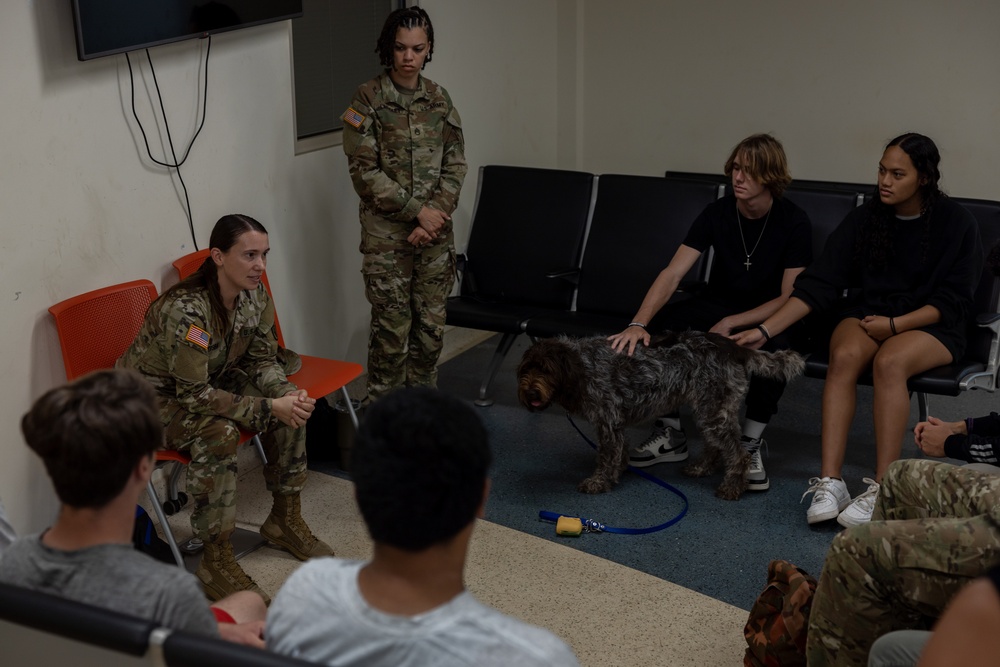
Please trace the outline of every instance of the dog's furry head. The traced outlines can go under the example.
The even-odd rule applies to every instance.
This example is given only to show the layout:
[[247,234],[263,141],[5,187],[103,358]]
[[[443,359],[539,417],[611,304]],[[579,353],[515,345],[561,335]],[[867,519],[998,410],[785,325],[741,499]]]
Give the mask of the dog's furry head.
[[542,411],[554,402],[558,402],[572,411],[571,406],[579,399],[579,384],[585,377],[578,353],[559,338],[539,340],[526,351],[518,367],[518,397],[521,404],[530,411]]

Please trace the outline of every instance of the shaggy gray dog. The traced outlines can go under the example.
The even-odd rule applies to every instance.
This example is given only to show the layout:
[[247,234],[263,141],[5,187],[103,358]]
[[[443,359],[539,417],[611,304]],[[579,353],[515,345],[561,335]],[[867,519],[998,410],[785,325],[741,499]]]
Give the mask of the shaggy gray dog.
[[697,478],[711,474],[722,459],[726,474],[715,495],[728,500],[737,500],[746,488],[746,470],[750,456],[740,444],[739,408],[753,374],[788,381],[803,372],[803,357],[791,351],[765,352],[743,348],[719,334],[695,332],[669,333],[653,338],[649,347],[637,346],[633,356],[615,352],[604,336],[579,339],[557,338],[541,340],[526,351],[518,368],[518,393],[520,402],[530,411],[540,411],[555,403],[596,425],[598,433],[597,467],[592,475],[580,483],[579,490],[588,494],[609,491],[629,464],[624,428],[689,404],[705,444],[703,457],[683,468],[683,474]]

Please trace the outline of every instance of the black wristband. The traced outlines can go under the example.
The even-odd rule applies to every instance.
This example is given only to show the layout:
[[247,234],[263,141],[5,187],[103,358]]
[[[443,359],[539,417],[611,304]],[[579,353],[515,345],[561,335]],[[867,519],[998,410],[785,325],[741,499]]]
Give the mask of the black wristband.
[[897,335],[897,331],[894,323],[894,319],[893,317],[889,317],[889,322],[892,335]]
[[765,338],[765,341],[770,341],[771,337],[766,328],[763,324],[759,324],[756,328],[760,331]]

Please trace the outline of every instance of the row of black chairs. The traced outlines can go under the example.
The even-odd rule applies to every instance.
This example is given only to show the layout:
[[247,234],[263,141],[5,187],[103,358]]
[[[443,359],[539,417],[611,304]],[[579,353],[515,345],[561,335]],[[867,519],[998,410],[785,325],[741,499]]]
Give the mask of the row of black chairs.
[[[476,404],[491,405],[489,389],[500,366],[517,337],[523,333],[534,339],[558,335],[581,336],[619,332],[636,312],[648,288],[682,242],[692,221],[708,204],[727,193],[728,180],[722,175],[667,171],[664,177],[608,174],[599,176],[584,172],[505,166],[482,166],[468,249],[460,259],[462,279],[459,295],[448,300],[447,320],[450,325],[502,333],[482,382]],[[921,417],[927,417],[927,394],[956,396],[968,389],[995,390],[1000,353],[1000,283],[986,267],[976,294],[977,326],[972,328],[966,358],[911,378],[910,389],[918,395]],[[874,194],[874,185],[795,180],[783,195],[805,210],[812,221],[814,255],[819,256],[829,235],[850,211]],[[978,219],[985,249],[1000,241],[1000,201],[957,198]],[[711,269],[711,252],[704,254],[685,278],[686,285],[704,284]],[[828,359],[822,348],[808,355],[806,376],[825,379]],[[689,289],[676,294],[674,299],[688,298]],[[870,375],[858,381],[870,385]]]
[[88,667],[163,666],[170,667],[306,667],[313,663],[186,632],[163,629],[153,622],[47,594],[0,583],[0,635],[3,639],[4,665],[69,665]]

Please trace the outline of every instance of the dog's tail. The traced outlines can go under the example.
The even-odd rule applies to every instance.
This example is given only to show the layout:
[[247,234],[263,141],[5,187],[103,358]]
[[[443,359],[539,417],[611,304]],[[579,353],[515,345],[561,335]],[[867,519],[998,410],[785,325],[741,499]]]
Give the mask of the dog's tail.
[[773,352],[756,351],[749,355],[746,362],[747,369],[753,374],[780,380],[788,382],[802,373],[805,366],[804,358],[799,354],[791,350],[781,350]]

